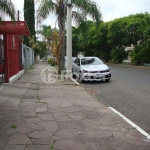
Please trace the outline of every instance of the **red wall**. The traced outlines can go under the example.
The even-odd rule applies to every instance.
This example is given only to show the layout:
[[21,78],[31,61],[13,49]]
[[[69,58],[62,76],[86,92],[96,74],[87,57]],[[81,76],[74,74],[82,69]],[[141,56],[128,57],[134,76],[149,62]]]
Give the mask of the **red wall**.
[[[20,51],[22,51],[19,47],[19,42],[21,43],[20,37],[17,35],[5,35],[4,38],[4,47],[5,63],[5,82],[9,82],[9,78],[17,74],[21,69],[22,71],[22,67],[20,67]],[[22,52],[21,55],[22,57]]]

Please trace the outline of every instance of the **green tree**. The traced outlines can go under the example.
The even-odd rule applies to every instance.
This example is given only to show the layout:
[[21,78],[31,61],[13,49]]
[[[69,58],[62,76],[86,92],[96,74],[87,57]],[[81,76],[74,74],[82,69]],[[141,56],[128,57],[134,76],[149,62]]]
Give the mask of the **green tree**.
[[11,18],[11,20],[15,20],[16,18],[16,11],[14,5],[11,0],[1,0],[0,3],[0,15],[1,13],[0,19],[3,19],[3,17],[7,16]]
[[41,30],[37,30],[36,32],[37,34],[41,34],[42,38],[42,42],[43,40],[46,44],[47,50],[47,55],[51,54],[50,53],[50,50],[52,38],[52,31],[51,26],[44,25],[40,26],[43,28]]
[[125,34],[126,33],[125,37],[126,41],[126,45],[131,45],[131,44],[135,46],[136,46],[140,43],[138,42],[143,42],[144,34],[145,27],[144,14],[138,14],[134,15],[131,15],[125,18],[124,20],[126,21],[126,25],[124,29]]
[[146,40],[148,41],[144,41],[141,45],[135,47],[133,51],[131,53],[131,58],[132,58],[131,60],[133,65],[142,65],[150,63],[150,39]]
[[[50,13],[54,13],[57,17],[59,30],[60,38],[61,43],[59,44],[58,48],[60,49],[59,52],[60,57],[59,58],[63,57],[62,52],[63,45],[64,41],[64,35],[61,35],[65,33],[64,30],[64,23],[66,16],[66,7],[64,7],[63,0],[55,0],[57,1],[49,0],[42,0],[39,7],[37,11],[37,22],[40,23],[45,19],[47,18]],[[73,19],[77,22],[75,23],[79,24],[85,20],[87,18],[84,16],[88,15],[92,17],[92,19],[96,20],[98,23],[101,18],[101,14],[95,2],[94,2],[90,0],[74,0],[73,3],[73,5],[76,11],[73,11],[72,13]],[[60,73],[64,62],[61,62],[60,64],[60,58],[58,61],[58,73]],[[61,69],[60,67],[61,64]]]
[[[108,62],[110,59],[110,47],[108,41],[108,36],[107,38],[108,32],[108,27],[109,23],[101,22],[99,28],[95,28],[95,26],[91,26],[90,30],[89,31],[89,36],[88,43],[89,47],[88,51],[90,51],[87,53],[92,53],[89,55],[93,55],[96,56],[100,58],[106,62]],[[93,49],[92,50],[92,51],[89,50]]]
[[75,27],[73,27],[72,30],[72,54],[74,57],[77,56],[78,52],[80,52],[81,51],[80,46],[80,42],[81,44],[80,39],[80,32],[79,28]]
[[120,19],[116,19],[110,22],[108,28],[108,41],[112,48],[116,48],[117,47],[121,48],[124,47],[125,42],[124,37],[125,39],[125,34],[124,29],[126,25],[126,22],[124,22],[124,18],[118,18]]
[[[108,32],[109,44],[112,49],[121,49],[127,46],[129,46],[133,45],[135,48],[131,55],[133,58],[132,60],[133,64],[142,64],[145,62],[147,62],[147,57],[143,56],[144,54],[144,50],[146,54],[148,44],[146,44],[148,39],[150,39],[150,14],[146,13],[141,13],[139,14],[132,15],[122,18],[116,19],[110,22],[109,26],[108,27]],[[113,56],[115,57],[115,55],[111,55]],[[114,58],[115,61],[116,58]],[[112,53],[114,53],[113,51]]]
[[126,59],[128,55],[128,53],[123,49],[125,48],[115,48],[117,49],[113,49],[111,52],[112,61],[115,63],[122,63],[124,59]]
[[36,42],[35,40],[35,37],[34,36],[30,36],[29,39],[29,43],[31,48],[35,50],[36,50],[36,54],[39,54],[41,56],[39,57],[44,57],[47,53],[46,47],[47,45],[46,41],[42,41],[38,40],[38,37]]
[[46,43],[42,41],[36,41],[37,45],[38,55],[39,53],[40,57],[44,57],[47,53],[46,48]]
[[[34,40],[36,41],[35,28],[35,7],[34,0],[30,1],[32,0],[24,0],[24,20],[26,21],[32,37],[33,35],[35,38]],[[29,37],[25,36],[24,38],[24,42],[27,46],[31,46],[29,44]]]

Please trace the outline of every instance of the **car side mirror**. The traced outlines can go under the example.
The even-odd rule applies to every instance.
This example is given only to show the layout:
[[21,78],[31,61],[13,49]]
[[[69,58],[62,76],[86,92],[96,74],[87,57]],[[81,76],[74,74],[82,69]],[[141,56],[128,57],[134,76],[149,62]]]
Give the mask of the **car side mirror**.
[[77,63],[78,66],[80,66],[80,63]]

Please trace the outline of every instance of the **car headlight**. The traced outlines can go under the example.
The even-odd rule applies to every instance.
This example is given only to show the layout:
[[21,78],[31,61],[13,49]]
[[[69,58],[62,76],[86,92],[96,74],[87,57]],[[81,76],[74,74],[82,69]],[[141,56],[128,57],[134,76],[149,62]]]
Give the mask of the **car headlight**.
[[105,70],[99,72],[102,73],[110,72],[110,69]]
[[88,71],[84,70],[83,69],[83,73],[88,73]]

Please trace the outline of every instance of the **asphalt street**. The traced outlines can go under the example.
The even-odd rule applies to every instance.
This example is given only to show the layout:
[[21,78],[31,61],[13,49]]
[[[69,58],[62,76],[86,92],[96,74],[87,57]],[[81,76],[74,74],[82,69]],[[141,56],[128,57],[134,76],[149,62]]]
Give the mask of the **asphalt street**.
[[150,68],[148,67],[139,67],[123,65],[108,64],[108,65],[111,69],[112,73],[112,78],[110,82],[85,82],[81,84],[88,92],[94,96],[102,103],[109,107],[113,107],[114,108],[136,124],[148,133],[150,134]]

